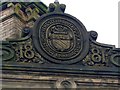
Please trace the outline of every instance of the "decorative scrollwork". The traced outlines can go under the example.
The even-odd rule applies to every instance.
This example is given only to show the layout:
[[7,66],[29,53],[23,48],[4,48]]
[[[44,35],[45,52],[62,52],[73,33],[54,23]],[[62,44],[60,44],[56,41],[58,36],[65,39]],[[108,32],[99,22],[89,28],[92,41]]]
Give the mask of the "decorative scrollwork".
[[12,43],[12,47],[14,48],[16,53],[17,59],[16,61],[19,62],[28,62],[41,63],[41,64],[44,63],[43,59],[38,53],[34,51],[32,44],[32,40],[30,39],[29,39],[26,41]]
[[7,61],[11,60],[15,58],[15,51],[12,49],[6,46],[0,46],[0,58],[2,58],[2,61]]
[[111,51],[111,56],[110,60],[112,63],[114,65],[118,67],[120,67],[120,49],[116,49],[116,50]]
[[108,66],[109,61],[108,54],[110,50],[110,48],[105,48],[101,46],[101,47],[96,45],[92,43],[90,46],[90,50],[89,53],[83,61],[84,66],[85,65],[94,66],[92,65],[104,66]]
[[95,40],[97,39],[98,35],[98,33],[94,31],[90,31],[89,33],[90,35],[90,39]]

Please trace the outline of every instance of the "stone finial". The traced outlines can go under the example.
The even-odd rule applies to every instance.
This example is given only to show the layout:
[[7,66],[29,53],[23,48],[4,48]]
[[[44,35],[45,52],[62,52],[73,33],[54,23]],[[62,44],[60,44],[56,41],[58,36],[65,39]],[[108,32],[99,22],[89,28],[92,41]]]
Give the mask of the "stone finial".
[[50,3],[49,5],[48,12],[53,12],[64,13],[66,6],[65,4],[59,4],[59,1],[58,0],[54,0],[56,1],[54,3]]

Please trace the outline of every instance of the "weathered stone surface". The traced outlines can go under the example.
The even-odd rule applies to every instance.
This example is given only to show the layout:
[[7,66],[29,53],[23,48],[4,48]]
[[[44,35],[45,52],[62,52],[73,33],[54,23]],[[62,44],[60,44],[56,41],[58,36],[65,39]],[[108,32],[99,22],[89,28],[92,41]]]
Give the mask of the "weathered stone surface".
[[94,75],[87,76],[89,75],[79,76],[70,76],[65,74],[61,75],[33,75],[35,74],[27,75],[21,75],[18,73],[17,75],[13,74],[3,74],[3,80],[4,78],[3,84],[3,88],[7,87],[10,88],[64,88],[64,84],[62,83],[68,84],[69,87],[67,88],[85,88],[86,86],[90,88],[115,88],[119,87],[119,85],[118,78],[116,77],[107,77],[109,76],[99,77],[96,75],[92,76]]
[[[0,30],[0,40],[4,40],[5,41],[7,39],[16,39],[20,37],[21,36],[20,33],[22,29],[26,26],[30,27],[31,28],[33,27],[34,23],[34,21],[44,13],[45,13],[46,7],[41,1],[41,5],[38,1],[39,5],[38,6],[35,4],[38,4],[36,3],[30,3],[28,2],[24,3],[26,2],[22,3],[24,2],[19,3],[11,2],[3,2],[5,3],[1,4],[1,8],[4,9],[0,11],[0,25],[2,28]],[[34,4],[34,6],[36,5],[37,6],[36,7],[32,8]],[[44,10],[42,10],[38,8],[42,8]]]
[[[96,41],[98,34],[94,31],[87,32],[85,26],[79,20],[72,16],[68,14],[64,13],[65,5],[58,3],[60,2],[56,2],[51,4],[50,5],[47,13],[38,18],[36,22],[31,21],[21,30],[21,22],[15,16],[15,22],[20,22],[16,26],[17,31],[22,30],[19,32],[21,33],[17,32],[21,37],[17,39],[8,40],[3,42],[0,48],[3,53],[0,57],[2,57],[2,74],[3,88],[49,88],[57,90],[61,89],[67,90],[73,88],[73,90],[79,90],[80,88],[84,88],[81,90],[88,90],[92,88],[105,88],[100,90],[110,90],[109,88],[115,89],[117,90],[120,86],[119,78],[120,74],[120,49],[115,47],[114,45],[108,45],[100,43]],[[31,16],[35,19],[37,17]],[[34,28],[29,28],[33,26],[34,24]],[[23,20],[29,20],[28,19]]]

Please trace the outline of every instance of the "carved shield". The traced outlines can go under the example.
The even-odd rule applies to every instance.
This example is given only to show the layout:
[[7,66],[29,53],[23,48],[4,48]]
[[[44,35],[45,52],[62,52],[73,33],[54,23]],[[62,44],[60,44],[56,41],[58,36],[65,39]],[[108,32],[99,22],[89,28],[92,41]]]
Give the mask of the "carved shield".
[[51,26],[49,33],[51,39],[50,42],[52,47],[56,50],[61,51],[65,51],[71,47],[72,45],[71,44],[71,40],[72,36],[71,32],[68,27],[67,27],[63,25],[53,25],[55,26]]
[[52,37],[53,35],[52,39],[52,43],[55,48],[60,51],[63,51],[70,48],[71,44],[70,46],[70,38],[69,34],[65,35],[57,34],[56,35],[54,35],[58,37],[56,38],[55,39],[53,34]]

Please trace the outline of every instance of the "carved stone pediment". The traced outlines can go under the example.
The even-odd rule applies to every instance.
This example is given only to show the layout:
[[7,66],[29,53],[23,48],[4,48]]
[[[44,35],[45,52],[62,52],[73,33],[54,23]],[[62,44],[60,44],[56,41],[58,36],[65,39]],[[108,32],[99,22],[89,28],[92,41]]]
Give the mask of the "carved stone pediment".
[[[34,28],[30,28],[26,27],[22,30],[20,39],[12,40],[10,40],[2,42],[1,48],[2,54],[1,53],[2,61],[2,66],[3,72],[9,71],[10,74],[13,71],[38,72],[44,75],[47,71],[47,73],[56,75],[60,73],[62,73],[68,75],[78,75],[82,74],[95,75],[102,75],[119,76],[120,72],[120,49],[115,47],[114,45],[109,45],[100,43],[96,41],[98,35],[97,32],[93,31],[88,32],[82,22],[80,21],[76,18],[71,15],[64,13],[65,7],[67,7],[63,4],[59,4],[58,2],[53,3],[55,4],[50,4],[49,9],[48,7],[48,12],[40,17],[38,19],[35,23]],[[64,82],[69,84],[69,81]]]

